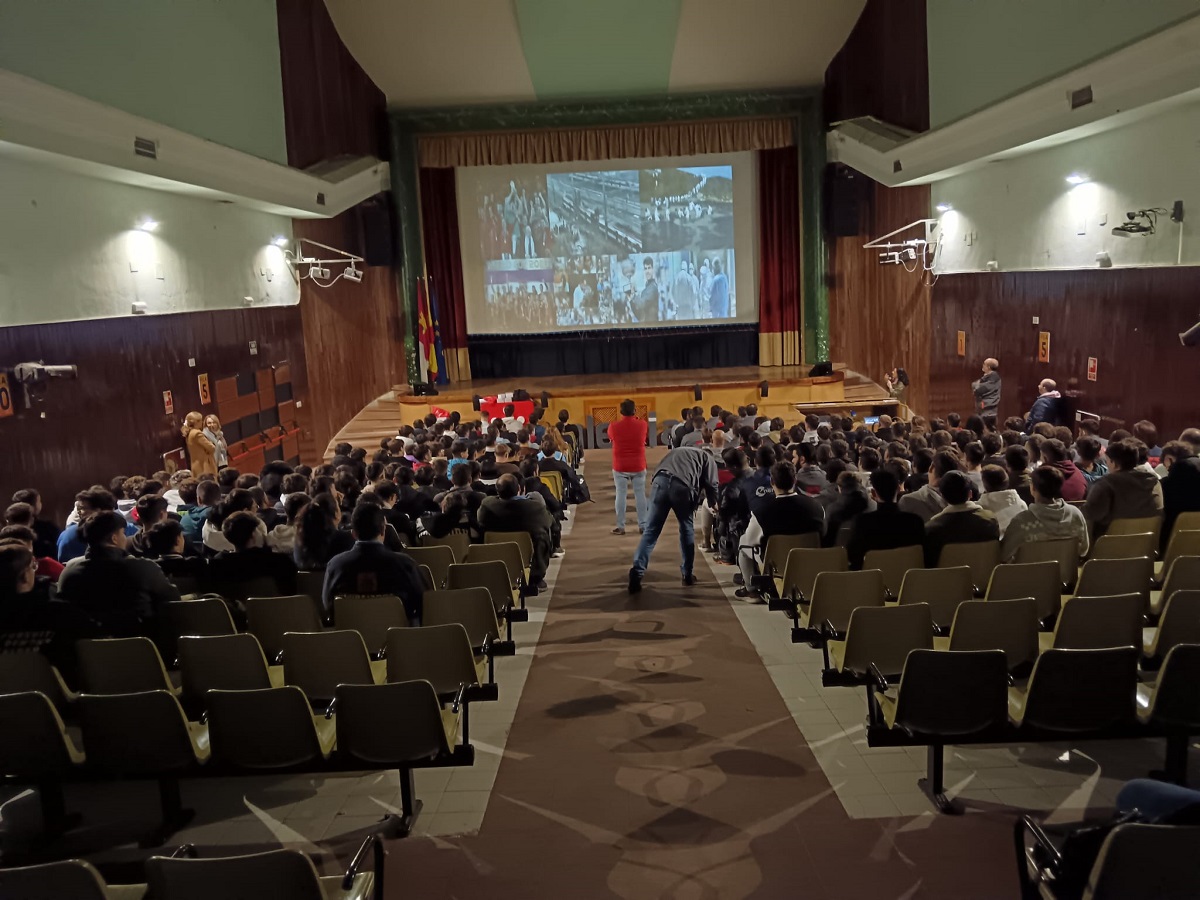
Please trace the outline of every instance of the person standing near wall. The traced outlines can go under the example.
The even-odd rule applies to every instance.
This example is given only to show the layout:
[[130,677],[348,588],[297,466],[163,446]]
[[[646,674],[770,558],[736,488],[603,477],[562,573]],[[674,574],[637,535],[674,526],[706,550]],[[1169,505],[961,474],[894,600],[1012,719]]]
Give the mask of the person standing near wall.
[[196,477],[206,474],[216,475],[218,470],[215,457],[216,449],[213,443],[206,436],[202,429],[203,417],[199,412],[194,411],[187,414],[181,432],[185,442],[190,460],[189,468]]
[[210,414],[204,420],[204,434],[214,446],[215,462],[218,470],[229,464],[228,445],[224,436],[219,418],[214,414]]
[[988,358],[983,361],[981,377],[972,384],[977,409],[986,426],[991,430],[995,430],[1001,393],[1001,378],[998,371],[999,363],[995,358]]
[[621,535],[625,534],[625,519],[628,487],[633,487],[639,533],[644,533],[648,520],[648,506],[645,488],[647,423],[636,416],[636,406],[630,398],[620,404],[620,419],[609,426],[608,435],[613,451],[613,474],[616,491],[615,506],[616,526],[611,533]]

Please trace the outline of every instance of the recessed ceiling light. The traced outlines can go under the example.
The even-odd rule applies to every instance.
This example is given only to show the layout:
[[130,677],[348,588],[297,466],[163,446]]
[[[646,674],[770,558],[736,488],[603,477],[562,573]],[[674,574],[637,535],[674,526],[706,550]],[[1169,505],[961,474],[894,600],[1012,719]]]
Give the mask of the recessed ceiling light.
[[140,230],[151,232],[155,231],[159,226],[159,222],[151,218],[147,217],[139,221],[136,227]]
[[953,208],[952,204],[944,202],[936,204],[936,208],[938,212],[944,212],[951,211]]
[[1089,177],[1087,175],[1079,173],[1072,173],[1065,178],[1067,182],[1072,185],[1078,185],[1089,181]]
[[277,235],[272,239],[271,243],[275,246],[282,248],[287,246],[290,242],[289,238],[283,235]]

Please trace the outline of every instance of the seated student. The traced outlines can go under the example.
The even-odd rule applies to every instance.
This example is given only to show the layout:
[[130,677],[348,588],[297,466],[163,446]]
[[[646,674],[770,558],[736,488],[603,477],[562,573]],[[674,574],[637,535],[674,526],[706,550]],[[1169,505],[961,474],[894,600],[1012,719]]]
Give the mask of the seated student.
[[849,562],[852,569],[861,569],[867,553],[873,550],[882,550],[908,546],[920,546],[924,543],[925,531],[924,523],[918,515],[901,511],[897,503],[900,481],[896,474],[886,467],[871,473],[871,495],[876,504],[875,510],[863,512],[853,519],[846,545]]
[[1040,447],[1042,466],[1050,465],[1058,469],[1064,477],[1062,496],[1067,502],[1083,500],[1088,490],[1088,482],[1069,457],[1069,451],[1061,440],[1054,438],[1043,442]]
[[1149,465],[1153,468],[1159,464],[1162,454],[1162,448],[1159,444],[1159,439],[1157,426],[1148,420],[1140,420],[1133,425],[1132,429],[1134,437],[1146,444]]
[[984,451],[984,457],[982,465],[994,465],[1004,467],[1005,463],[1003,455],[1004,442],[1002,436],[994,432],[987,432],[982,437],[980,441]]
[[214,508],[221,501],[221,489],[214,479],[199,481],[196,487],[196,506],[181,516],[181,523],[185,537],[191,549],[198,551],[203,547],[203,528]]
[[760,506],[772,501],[775,496],[772,485],[772,468],[776,461],[774,453],[770,447],[760,446],[753,454],[755,469],[748,474],[745,479],[745,488],[752,516]]
[[824,471],[816,463],[816,451],[817,443],[804,441],[795,446],[797,457],[797,488],[807,495],[813,496],[821,492],[826,482]]
[[1104,535],[1114,519],[1151,517],[1162,514],[1164,509],[1163,490],[1157,475],[1140,467],[1140,454],[1145,445],[1137,439],[1123,439],[1110,444],[1107,454],[1110,464],[1109,474],[1096,481],[1089,492],[1084,514],[1094,542]]
[[[31,527],[21,524],[10,524],[0,529],[0,543],[15,542],[24,546],[32,552],[37,544],[36,534]],[[38,578],[45,578],[49,584],[55,584],[63,571],[64,566],[51,557],[35,557]]]
[[258,485],[249,489],[256,506],[253,510],[263,523],[268,533],[281,523],[285,522],[285,515],[276,511],[274,501],[270,498],[262,487]]
[[[224,520],[236,512],[257,512],[257,505],[250,490],[236,487],[226,495],[208,516],[202,529],[204,547],[212,553],[232,551],[233,547],[224,535],[223,526]],[[264,543],[267,530],[265,524],[261,524]]]
[[340,507],[333,495],[322,493],[313,497],[299,516],[292,556],[296,567],[302,571],[323,570],[332,557],[351,548],[354,542],[350,532],[339,528],[342,516]]
[[1167,546],[1171,532],[1179,515],[1184,512],[1200,511],[1200,459],[1193,444],[1183,439],[1169,442],[1163,448],[1162,463],[1167,471],[1160,483],[1163,496],[1164,518],[1161,538],[1163,551]]
[[431,495],[421,490],[415,484],[415,473],[413,469],[399,469],[396,474],[396,481],[398,493],[394,509],[414,523],[422,514],[439,508]]
[[187,541],[180,523],[167,518],[153,526],[145,534],[143,558],[154,560],[169,579],[184,578],[192,580],[202,589],[206,589],[208,582],[208,562],[203,556],[187,556]]
[[470,462],[469,458],[470,444],[465,440],[460,438],[453,441],[449,451],[449,455],[447,463],[447,476],[452,478],[455,469]]
[[1019,497],[1015,489],[1009,488],[1009,475],[1005,469],[996,465],[987,465],[982,468],[982,479],[984,491],[979,501],[980,506],[995,515],[1002,538],[1010,521],[1019,513],[1027,509],[1027,503]]
[[397,503],[399,496],[399,490],[393,482],[386,480],[376,485],[373,492],[375,498],[383,509],[386,521],[403,540],[406,545],[410,545],[416,542],[416,523],[397,507]]
[[553,444],[547,441],[542,444],[542,449],[545,456],[539,463],[540,472],[554,471],[561,475],[564,487],[564,501],[569,502],[582,502],[586,499],[584,495],[584,489],[580,478],[571,466],[565,462],[561,462],[553,458]]
[[39,558],[51,558],[56,556],[58,538],[62,531],[54,523],[41,517],[43,511],[42,498],[36,489],[29,488],[16,491],[12,497],[12,504],[28,504],[33,510],[33,521],[16,523],[7,520],[5,524],[25,524],[35,532],[34,553]]
[[227,516],[222,522],[222,531],[233,550],[219,552],[209,563],[209,580],[214,590],[219,593],[228,586],[242,584],[256,579],[271,578],[276,582],[279,597],[296,593],[296,565],[289,556],[273,552],[266,544],[266,536],[260,519],[252,511],[239,511]]
[[[83,520],[98,512],[117,511],[117,501],[113,494],[97,485],[76,495],[75,500],[75,510],[78,516],[78,522],[67,527],[59,536],[57,551],[58,562],[65,563],[84,555],[88,546],[86,539],[82,532],[81,524]],[[130,537],[137,532],[137,526],[126,520],[125,534]]]
[[945,475],[953,471],[961,471],[961,465],[956,457],[948,451],[943,450],[935,453],[927,478],[927,483],[917,490],[902,496],[898,504],[902,511],[915,513],[927,522],[946,507],[947,502],[940,493],[940,482]]
[[303,511],[310,501],[309,497],[302,493],[290,493],[284,503],[284,520],[272,528],[267,534],[266,545],[274,552],[281,553],[291,556],[295,546],[298,520]]
[[159,523],[167,520],[168,505],[165,498],[152,495],[144,495],[139,497],[135,508],[138,525],[138,531],[130,538],[128,550],[131,555],[139,557],[148,557],[147,535],[149,530]]
[[285,505],[288,497],[294,494],[308,495],[309,478],[299,473],[294,472],[283,476],[281,483],[280,496],[275,508],[278,512],[285,513]]
[[976,498],[983,493],[984,488],[982,476],[982,469],[986,453],[982,443],[977,441],[968,442],[963,451],[963,457],[965,464],[965,473],[972,484],[973,494]]
[[905,494],[916,492],[929,483],[929,472],[932,467],[934,451],[926,446],[914,450],[912,457],[912,472],[903,480],[902,487]]
[[439,505],[438,511],[429,513],[422,517],[418,524],[418,532],[424,531],[437,539],[455,531],[461,531],[467,534],[472,542],[482,541],[482,536],[477,520],[478,510],[485,495],[474,490],[471,486],[471,468],[469,464],[455,468],[451,489],[440,493],[435,499]]
[[1034,502],[1023,512],[1018,513],[1007,525],[1002,545],[1001,558],[1005,563],[1014,560],[1021,544],[1072,537],[1077,539],[1080,557],[1085,556],[1089,548],[1089,538],[1087,524],[1081,511],[1061,499],[1062,473],[1054,467],[1043,466],[1035,470],[1031,477],[1030,486]]
[[926,532],[924,544],[926,567],[935,567],[938,563],[943,546],[954,543],[972,543],[998,540],[1000,536],[999,527],[996,517],[977,503],[970,500],[971,486],[967,475],[960,471],[950,471],[941,477],[938,484],[940,493],[947,503],[946,507],[930,519],[925,526]]
[[127,552],[126,519],[114,509],[91,514],[82,524],[82,534],[87,546],[85,554],[69,563],[59,579],[58,590],[60,598],[77,606],[114,634],[140,633],[149,629],[163,603],[179,600],[179,593],[154,562],[129,556]]
[[570,422],[569,412],[565,409],[558,411],[555,428],[575,447],[575,456],[577,465],[583,458],[583,432],[579,425]]
[[497,481],[497,497],[487,497],[482,501],[478,514],[478,523],[484,532],[492,531],[511,532],[523,531],[530,534],[533,544],[528,593],[532,595],[546,587],[545,577],[552,551],[551,527],[553,520],[539,494],[526,495],[518,476],[505,474]]
[[1009,486],[1016,491],[1018,496],[1028,505],[1033,503],[1029,467],[1030,456],[1028,450],[1023,446],[1018,444],[1007,446],[1004,453],[1005,463],[1009,473]]
[[1098,438],[1091,435],[1083,435],[1075,442],[1074,447],[1077,456],[1076,467],[1082,474],[1088,488],[1097,481],[1108,473],[1108,467],[1105,461],[1101,458],[1102,446]]
[[375,503],[364,502],[356,506],[352,518],[352,531],[355,541],[351,548],[333,557],[326,568],[322,599],[326,614],[332,614],[337,594],[390,594],[400,597],[412,624],[419,624],[422,616],[423,586],[418,568],[410,557],[390,550],[383,543],[387,524],[382,507]]
[[825,510],[825,529],[822,544],[826,547],[843,546],[848,538],[853,522],[860,514],[876,510],[876,505],[864,489],[862,482],[856,471],[845,470],[838,475],[836,481],[838,496]]
[[796,469],[790,462],[777,462],[770,469],[772,497],[757,504],[739,548],[739,566],[743,579],[743,587],[737,590],[736,595],[745,599],[758,600],[758,592],[748,589],[752,579],[758,572],[760,558],[768,540],[775,535],[792,535],[821,532],[824,526],[824,511],[814,500],[796,491]]
[[552,518],[551,534],[553,553],[559,553],[561,548],[561,523],[565,516],[565,506],[556,499],[546,483],[540,480],[540,463],[536,460],[526,460],[521,466],[521,478],[527,495],[539,494]]

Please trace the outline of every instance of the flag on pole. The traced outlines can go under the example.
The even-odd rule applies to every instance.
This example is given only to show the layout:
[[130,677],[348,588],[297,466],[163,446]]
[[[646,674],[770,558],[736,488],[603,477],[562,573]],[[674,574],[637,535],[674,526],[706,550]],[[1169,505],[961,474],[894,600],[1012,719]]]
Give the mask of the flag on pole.
[[424,280],[418,280],[417,285],[418,317],[418,342],[420,347],[422,367],[425,371],[428,383],[447,384],[448,382],[438,320],[436,298],[427,290]]

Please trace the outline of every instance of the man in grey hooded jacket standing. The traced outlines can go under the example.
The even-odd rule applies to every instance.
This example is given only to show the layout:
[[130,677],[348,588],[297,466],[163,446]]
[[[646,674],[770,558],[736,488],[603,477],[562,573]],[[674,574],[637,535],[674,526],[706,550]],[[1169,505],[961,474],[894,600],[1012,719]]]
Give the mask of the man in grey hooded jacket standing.
[[1001,394],[1001,378],[998,371],[999,363],[996,358],[988,358],[983,361],[981,378],[972,383],[972,387],[978,412],[983,419],[987,427],[994,430],[996,424]]

